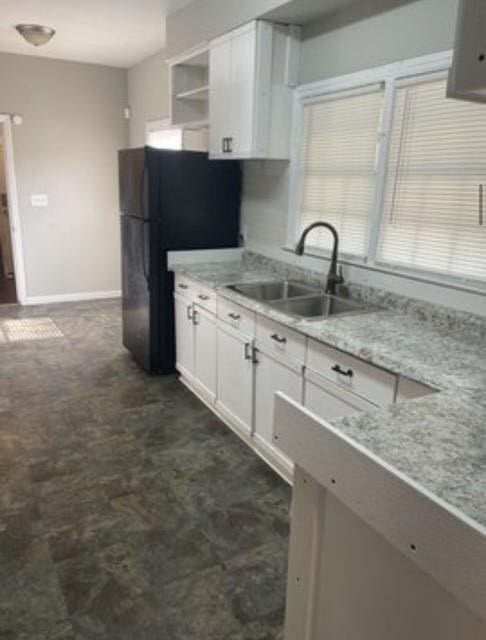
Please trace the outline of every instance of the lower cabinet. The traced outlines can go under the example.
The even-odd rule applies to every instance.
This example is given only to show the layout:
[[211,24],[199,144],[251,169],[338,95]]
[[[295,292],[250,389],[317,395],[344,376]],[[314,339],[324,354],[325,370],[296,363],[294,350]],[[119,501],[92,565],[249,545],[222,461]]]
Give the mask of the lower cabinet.
[[219,321],[217,331],[217,391],[216,406],[231,422],[234,426],[246,435],[251,435],[253,420],[253,379],[254,369],[252,347],[253,340]]
[[[395,376],[326,345],[310,340],[272,320],[260,316],[224,298],[218,299],[216,316],[216,301],[211,299],[211,292],[197,295],[198,287],[186,279],[178,285],[185,293],[175,293],[177,356],[177,368],[190,387],[216,411],[221,418],[245,439],[267,462],[288,479],[292,477],[293,463],[275,444],[273,429],[275,393],[282,392],[325,420],[367,411],[394,401],[396,382]],[[404,387],[404,392],[419,394],[415,387],[411,390]]]
[[357,413],[371,409],[376,408],[374,404],[353,393],[344,390],[326,379],[322,378],[317,374],[307,369],[305,376],[304,406],[317,415],[325,420]]
[[290,468],[293,462],[274,445],[273,434],[274,400],[274,396],[277,391],[281,391],[297,402],[302,403],[303,389],[302,366],[296,363],[286,362],[276,358],[259,347],[256,352],[254,405],[255,409],[254,422],[254,434],[257,441],[283,464]]
[[176,346],[176,367],[186,378],[192,381],[194,373],[194,336],[193,313],[193,306],[191,300],[181,295],[174,294],[175,308]]
[[210,401],[214,402],[216,395],[216,319],[214,315],[195,304],[187,297],[176,294],[174,295],[175,305],[176,343],[177,347],[176,367],[186,380],[197,386],[197,390]]
[[195,381],[201,388],[202,393],[210,400],[214,402],[216,398],[216,392],[217,378],[216,374],[217,360],[216,356],[217,350],[216,325],[216,319],[214,315],[195,304],[193,311],[194,339],[194,377]]

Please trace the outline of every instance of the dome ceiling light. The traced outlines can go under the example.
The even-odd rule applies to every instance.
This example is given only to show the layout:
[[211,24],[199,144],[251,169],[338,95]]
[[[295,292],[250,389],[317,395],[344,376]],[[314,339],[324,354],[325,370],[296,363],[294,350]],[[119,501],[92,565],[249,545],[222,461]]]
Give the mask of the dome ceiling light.
[[37,47],[48,43],[55,34],[56,33],[55,29],[46,26],[31,24],[18,24],[15,28],[22,37],[29,43]]

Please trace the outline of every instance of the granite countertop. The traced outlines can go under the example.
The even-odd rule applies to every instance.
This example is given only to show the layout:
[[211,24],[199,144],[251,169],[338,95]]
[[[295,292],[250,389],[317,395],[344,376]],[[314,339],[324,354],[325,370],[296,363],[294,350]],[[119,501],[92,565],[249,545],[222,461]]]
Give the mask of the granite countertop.
[[330,421],[334,426],[418,484],[422,489],[460,512],[461,516],[486,535],[486,336],[480,319],[473,331],[453,321],[428,321],[421,318],[420,302],[413,301],[413,313],[388,308],[352,315],[335,316],[321,320],[298,319],[272,309],[269,305],[253,300],[225,287],[229,284],[282,279],[282,273],[264,263],[231,262],[174,266],[174,271],[185,274],[207,287],[216,289],[218,294],[306,335],[375,365],[432,387],[439,392],[417,399]]

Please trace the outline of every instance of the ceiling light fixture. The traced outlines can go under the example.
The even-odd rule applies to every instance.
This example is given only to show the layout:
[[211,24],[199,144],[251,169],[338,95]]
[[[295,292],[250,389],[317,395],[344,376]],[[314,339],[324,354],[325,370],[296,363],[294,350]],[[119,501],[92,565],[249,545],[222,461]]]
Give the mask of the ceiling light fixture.
[[40,25],[30,24],[20,24],[15,27],[19,34],[29,43],[35,46],[40,46],[49,42],[56,32],[53,28]]

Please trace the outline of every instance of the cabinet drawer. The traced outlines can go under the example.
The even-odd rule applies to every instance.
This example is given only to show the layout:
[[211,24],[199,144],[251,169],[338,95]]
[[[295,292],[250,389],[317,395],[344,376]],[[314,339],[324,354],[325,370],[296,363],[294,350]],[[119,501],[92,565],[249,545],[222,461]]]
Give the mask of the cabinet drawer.
[[326,420],[351,415],[376,408],[375,405],[331,382],[308,371],[305,378],[304,387],[304,406],[320,417]]
[[176,274],[175,279],[175,291],[179,294],[191,299],[192,302],[195,296],[198,289],[198,284],[193,280],[183,275]]
[[256,326],[256,337],[258,341],[268,346],[277,353],[300,362],[304,362],[305,354],[305,346],[306,340],[304,336],[270,319],[257,315]]
[[214,290],[207,288],[203,286],[199,285],[195,292],[194,302],[208,311],[212,313],[216,314],[216,294]]
[[310,369],[327,378],[341,387],[353,392],[378,405],[383,405],[393,403],[395,395],[396,376],[388,372],[313,340],[309,340],[306,365]]
[[218,318],[222,320],[248,336],[253,337],[255,329],[255,316],[254,312],[228,300],[220,297],[217,304],[218,314]]

